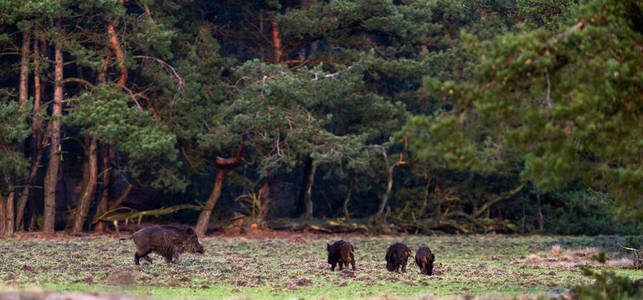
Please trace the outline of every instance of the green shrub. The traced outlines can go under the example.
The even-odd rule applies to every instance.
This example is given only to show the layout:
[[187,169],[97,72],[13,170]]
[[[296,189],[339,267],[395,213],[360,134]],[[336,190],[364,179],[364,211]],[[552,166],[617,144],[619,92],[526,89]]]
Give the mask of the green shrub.
[[641,231],[640,225],[635,222],[618,218],[614,209],[613,200],[604,194],[593,192],[586,190],[575,190],[562,192],[552,194],[550,199],[543,206],[543,213],[546,219],[545,229],[548,233],[568,235],[580,235],[617,234],[622,235],[637,234]]

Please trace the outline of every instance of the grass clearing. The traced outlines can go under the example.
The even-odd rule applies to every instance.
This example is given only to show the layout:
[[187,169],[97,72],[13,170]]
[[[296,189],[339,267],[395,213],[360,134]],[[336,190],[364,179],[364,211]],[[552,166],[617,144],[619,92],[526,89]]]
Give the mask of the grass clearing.
[[[429,294],[440,296],[464,294],[469,295],[510,295],[561,292],[575,285],[591,282],[582,273],[578,266],[592,264],[588,257],[600,250],[608,252],[608,265],[594,267],[610,269],[621,275],[636,279],[643,277],[643,271],[628,269],[626,257],[618,250],[624,239],[616,237],[505,236],[501,235],[475,236],[376,236],[310,236],[272,239],[235,237],[211,237],[200,240],[207,252],[203,255],[185,254],[180,265],[167,265],[159,255],[151,254],[154,264],[144,263],[136,267],[133,262],[135,247],[132,241],[120,241],[114,237],[97,236],[44,239],[0,239],[0,288],[22,289],[34,286],[56,291],[105,292],[157,298],[221,298],[238,297],[261,298],[356,298],[386,295],[400,297],[411,297]],[[407,273],[399,274],[386,272],[384,257],[386,248],[397,240],[408,245],[414,253],[420,244],[427,244],[436,255],[435,276],[424,276],[409,262]],[[326,259],[326,243],[340,239],[349,240],[356,249],[357,271],[330,271]]]

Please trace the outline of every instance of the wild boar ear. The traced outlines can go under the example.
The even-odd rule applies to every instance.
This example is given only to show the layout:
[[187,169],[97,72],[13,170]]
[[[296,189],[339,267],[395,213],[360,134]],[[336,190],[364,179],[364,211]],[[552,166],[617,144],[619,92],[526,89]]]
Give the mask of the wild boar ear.
[[189,235],[193,235],[195,234],[194,230],[190,227],[186,227],[186,231]]

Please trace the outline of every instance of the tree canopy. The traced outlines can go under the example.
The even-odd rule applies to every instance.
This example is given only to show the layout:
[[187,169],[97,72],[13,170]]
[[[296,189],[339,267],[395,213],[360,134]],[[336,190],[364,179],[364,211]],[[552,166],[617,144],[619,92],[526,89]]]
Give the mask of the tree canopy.
[[[390,223],[405,231],[512,232],[546,231],[572,233],[594,217],[605,225],[598,232],[631,233],[641,229],[642,210],[641,136],[642,37],[643,9],[637,0],[531,0],[509,1],[464,0],[396,1],[353,0],[247,1],[130,1],[0,0],[0,148],[0,231],[69,229],[75,231],[108,229],[109,221],[150,216],[197,225],[197,232],[205,235],[209,224],[225,224],[243,216],[262,226],[277,226],[279,218],[339,218],[343,223],[352,220],[390,231]],[[74,220],[56,223],[69,209]],[[565,215],[570,224],[557,223]]]

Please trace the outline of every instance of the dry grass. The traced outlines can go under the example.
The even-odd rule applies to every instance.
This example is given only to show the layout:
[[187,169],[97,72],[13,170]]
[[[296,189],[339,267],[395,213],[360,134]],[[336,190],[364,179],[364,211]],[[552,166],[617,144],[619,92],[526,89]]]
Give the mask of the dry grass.
[[598,248],[592,247],[588,247],[577,249],[565,249],[559,245],[553,245],[550,251],[541,252],[527,255],[525,259],[518,260],[515,262],[526,262],[535,266],[547,266],[562,269],[570,269],[584,266],[597,268],[607,266],[615,268],[630,269],[634,269],[634,260],[630,257],[625,256],[621,253],[616,252],[606,253],[606,262],[603,264],[591,258],[596,256],[601,252]]

